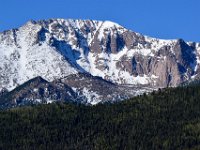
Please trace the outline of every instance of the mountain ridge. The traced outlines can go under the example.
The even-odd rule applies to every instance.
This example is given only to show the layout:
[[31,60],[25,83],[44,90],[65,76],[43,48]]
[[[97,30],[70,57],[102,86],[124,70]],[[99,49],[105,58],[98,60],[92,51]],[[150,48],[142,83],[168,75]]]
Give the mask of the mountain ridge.
[[168,40],[159,39],[150,37],[137,33],[125,28],[119,24],[108,21],[78,20],[72,19],[48,19],[50,20],[30,21],[17,29],[8,30],[4,32],[0,33],[0,62],[0,89],[6,89],[11,90],[29,80],[35,77],[40,76],[49,82],[65,77],[72,74],[85,73],[100,77],[103,79],[118,85],[129,85],[147,88],[150,87],[156,88],[171,87],[177,86],[186,81],[195,78],[200,72],[199,63],[200,65],[200,43],[192,42],[186,42],[182,39]]
[[6,109],[21,106],[33,105],[38,104],[46,104],[54,102],[66,102],[79,103],[89,105],[95,105],[99,103],[111,102],[111,103],[124,100],[144,93],[145,92],[150,92],[154,89],[149,88],[149,89],[146,88],[136,87],[120,86],[113,83],[105,80],[100,77],[96,77],[89,74],[83,73],[79,73],[77,74],[73,74],[60,79],[49,82],[45,80],[39,76],[32,79],[26,82],[21,85],[10,91],[3,90],[0,93],[0,109]]

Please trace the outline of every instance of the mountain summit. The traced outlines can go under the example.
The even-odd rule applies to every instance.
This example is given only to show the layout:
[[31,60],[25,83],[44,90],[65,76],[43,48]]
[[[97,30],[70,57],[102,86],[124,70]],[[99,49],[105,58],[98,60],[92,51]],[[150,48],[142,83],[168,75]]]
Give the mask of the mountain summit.
[[0,89],[6,89],[11,90],[30,79],[40,76],[44,79],[50,82],[60,79],[72,74],[85,73],[100,77],[105,80],[112,82],[116,84],[129,85],[141,87],[151,87],[155,88],[172,86],[176,86],[185,81],[196,78],[200,72],[199,66],[200,60],[200,43],[190,42],[186,42],[182,39],[172,40],[162,40],[145,36],[127,29],[116,23],[107,21],[79,20],[51,19],[50,20],[30,21],[18,29],[7,30],[0,34]]

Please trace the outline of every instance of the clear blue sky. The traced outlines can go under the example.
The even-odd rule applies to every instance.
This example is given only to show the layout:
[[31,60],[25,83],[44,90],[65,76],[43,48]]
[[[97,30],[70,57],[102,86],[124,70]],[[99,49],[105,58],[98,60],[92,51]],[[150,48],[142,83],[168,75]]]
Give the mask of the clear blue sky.
[[0,31],[21,26],[30,19],[37,20],[53,18],[62,18],[85,19],[106,20],[110,20],[118,23],[132,30],[149,36],[167,39],[182,38],[188,41],[200,41],[200,0],[0,0]]

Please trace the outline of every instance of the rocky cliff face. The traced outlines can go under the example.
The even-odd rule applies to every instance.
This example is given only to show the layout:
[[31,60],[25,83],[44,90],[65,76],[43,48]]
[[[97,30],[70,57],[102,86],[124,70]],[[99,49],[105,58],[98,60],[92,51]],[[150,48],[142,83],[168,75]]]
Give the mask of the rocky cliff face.
[[30,79],[39,76],[50,82],[54,80],[66,77],[66,76],[80,72],[90,74],[94,76],[98,76],[108,81],[119,84],[127,84],[136,85],[142,87],[149,87],[147,86],[159,87],[176,86],[185,81],[196,77],[199,73],[199,67],[200,43],[188,43],[181,39],[175,40],[162,40],[144,36],[129,30],[115,23],[107,21],[77,20],[51,19],[50,20],[34,21],[30,21],[20,28],[7,31],[0,33],[0,89],[6,88],[10,90]]

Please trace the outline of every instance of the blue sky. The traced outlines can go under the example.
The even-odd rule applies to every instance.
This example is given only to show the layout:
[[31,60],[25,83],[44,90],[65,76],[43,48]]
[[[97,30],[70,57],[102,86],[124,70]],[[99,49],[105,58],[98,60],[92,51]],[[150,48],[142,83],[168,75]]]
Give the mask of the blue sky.
[[107,20],[113,21],[118,23],[134,31],[147,35],[154,37],[166,39],[182,38],[188,41],[200,41],[200,0],[1,0],[0,5],[0,31],[21,26],[30,19],[37,20],[53,18],[63,18],[84,19]]

